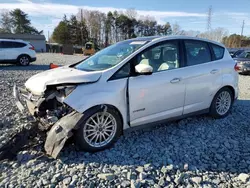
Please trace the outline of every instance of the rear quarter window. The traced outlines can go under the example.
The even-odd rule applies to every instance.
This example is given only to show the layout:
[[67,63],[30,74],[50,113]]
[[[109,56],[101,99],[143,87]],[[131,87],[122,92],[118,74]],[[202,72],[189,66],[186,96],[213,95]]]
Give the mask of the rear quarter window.
[[218,60],[223,58],[225,49],[223,47],[213,44],[211,44],[214,55],[215,60]]
[[24,43],[18,42],[14,42],[13,44],[13,48],[21,48],[27,45]]

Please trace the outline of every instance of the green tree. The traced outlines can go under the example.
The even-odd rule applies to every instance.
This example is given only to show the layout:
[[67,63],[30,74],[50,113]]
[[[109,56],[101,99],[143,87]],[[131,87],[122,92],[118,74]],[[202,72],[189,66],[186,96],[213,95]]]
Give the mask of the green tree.
[[172,30],[171,26],[169,22],[167,22],[163,27],[163,35],[171,35],[172,34]]
[[70,18],[68,25],[69,23],[69,27],[68,30],[69,28],[70,42],[73,44],[81,44],[81,33],[80,29],[79,24],[75,15],[72,15]]
[[66,16],[64,16],[63,21],[62,20],[54,30],[53,35],[53,39],[58,43],[62,44],[66,44],[71,42],[70,30],[69,25],[69,21],[68,21]]
[[79,43],[80,45],[84,45],[89,39],[89,34],[85,19],[84,19],[78,23],[78,27],[80,31],[81,37],[81,39]]
[[41,34],[42,32],[41,30],[40,32],[32,26],[30,20],[28,19],[28,15],[20,9],[14,9],[14,10],[10,12],[12,25],[13,25],[13,32],[16,33],[20,33],[37,34]]
[[105,23],[105,46],[108,46],[111,41],[112,36],[111,31],[113,26],[113,22],[114,18],[112,12],[108,12],[107,15],[107,17]]

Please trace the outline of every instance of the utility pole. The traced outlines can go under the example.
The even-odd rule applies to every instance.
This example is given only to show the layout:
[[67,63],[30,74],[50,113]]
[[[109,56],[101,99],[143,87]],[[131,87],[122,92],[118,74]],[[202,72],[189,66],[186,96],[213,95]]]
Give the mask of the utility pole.
[[48,33],[48,44],[50,44],[50,39],[49,30]]
[[212,6],[209,6],[207,18],[207,31],[209,32],[211,29],[211,25],[212,11]]
[[81,28],[80,26],[81,30],[81,41],[83,47],[83,30],[82,32],[83,28],[83,17],[82,8],[81,10]]
[[244,29],[245,23],[244,19],[243,21],[241,31],[240,45],[241,48],[242,46],[242,40]]
[[243,20],[241,33],[241,36],[243,36],[244,26],[245,25],[245,21]]

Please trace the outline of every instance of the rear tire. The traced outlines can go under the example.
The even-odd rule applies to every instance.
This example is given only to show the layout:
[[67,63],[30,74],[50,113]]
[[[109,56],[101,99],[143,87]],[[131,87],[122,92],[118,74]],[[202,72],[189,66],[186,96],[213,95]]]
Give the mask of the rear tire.
[[85,113],[88,117],[86,118],[80,126],[80,128],[76,131],[75,136],[75,142],[78,147],[82,150],[90,152],[95,152],[103,150],[112,146],[122,133],[122,122],[121,118],[119,114],[114,108],[110,107],[108,107],[106,112],[105,113],[102,109],[96,112],[90,111],[90,110]]
[[20,55],[22,56],[18,57],[17,61],[19,65],[24,66],[28,66],[30,63],[30,57],[26,55]]
[[225,87],[218,91],[214,97],[214,98],[210,107],[210,115],[215,118],[223,118],[227,116],[229,114],[232,107],[233,101],[233,94],[231,90],[229,88]]

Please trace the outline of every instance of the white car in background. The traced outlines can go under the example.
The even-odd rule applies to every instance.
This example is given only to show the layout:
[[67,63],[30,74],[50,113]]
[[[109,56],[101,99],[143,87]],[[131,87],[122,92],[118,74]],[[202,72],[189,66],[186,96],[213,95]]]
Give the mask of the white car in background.
[[13,87],[17,105],[22,112],[25,108],[19,98],[20,92],[26,99],[27,106],[30,112],[48,131],[45,147],[46,152],[56,158],[68,137],[74,136],[78,146],[85,151],[98,151],[111,146],[126,129],[158,123],[162,121],[183,118],[195,114],[208,113],[215,118],[222,118],[228,115],[234,101],[238,95],[238,76],[236,64],[222,44],[208,40],[182,36],[148,37],[138,38],[122,41],[108,47],[80,62],[46,71],[33,76],[25,84],[25,89]]
[[30,62],[36,61],[36,54],[34,46],[33,46],[28,42],[21,40],[1,39],[0,40],[0,63],[15,63],[23,66],[27,66],[31,63]]

